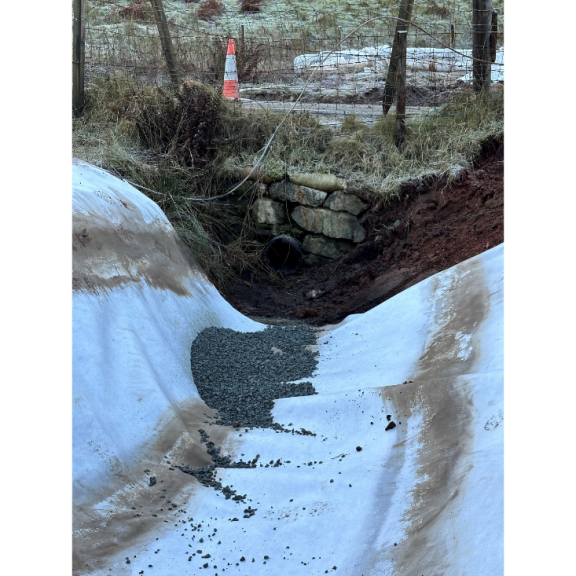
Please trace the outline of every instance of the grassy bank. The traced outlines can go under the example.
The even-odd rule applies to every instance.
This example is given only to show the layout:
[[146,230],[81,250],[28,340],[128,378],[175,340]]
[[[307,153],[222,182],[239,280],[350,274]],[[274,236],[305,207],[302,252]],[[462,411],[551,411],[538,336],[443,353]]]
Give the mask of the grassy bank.
[[[116,75],[106,80],[98,79],[87,93],[87,105],[83,116],[73,121],[73,154],[129,180],[160,205],[214,282],[221,286],[231,274],[258,267],[260,245],[247,211],[260,188],[249,182],[224,202],[195,203],[191,198],[214,196],[239,182],[242,169],[255,163],[283,116],[265,112],[247,111],[222,99],[209,87],[193,82],[176,94],[140,84],[125,76]],[[370,127],[349,116],[336,131],[320,124],[308,115],[290,115],[274,139],[262,164],[264,173],[284,174],[292,171],[330,173],[346,179],[350,185],[375,202],[385,202],[394,197],[403,181],[428,175],[455,172],[458,167],[468,167],[488,137],[501,135],[503,131],[503,96],[501,87],[495,86],[492,96],[460,95],[432,114],[409,123],[405,149],[398,151],[393,140],[394,116],[387,117]]]

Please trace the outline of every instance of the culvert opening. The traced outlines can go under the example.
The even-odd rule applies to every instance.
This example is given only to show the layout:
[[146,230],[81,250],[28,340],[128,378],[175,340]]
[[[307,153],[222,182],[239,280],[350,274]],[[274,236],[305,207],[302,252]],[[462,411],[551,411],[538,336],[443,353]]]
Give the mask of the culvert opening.
[[303,260],[303,252],[301,246],[294,238],[284,235],[280,235],[270,240],[265,246],[263,252],[264,261],[275,271],[285,275],[293,274],[301,267]]

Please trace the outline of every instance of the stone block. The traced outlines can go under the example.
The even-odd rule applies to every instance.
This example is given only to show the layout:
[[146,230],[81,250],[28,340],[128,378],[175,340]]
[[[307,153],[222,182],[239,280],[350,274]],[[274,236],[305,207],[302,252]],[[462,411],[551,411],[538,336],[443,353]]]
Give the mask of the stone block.
[[331,174],[305,173],[290,173],[289,178],[293,183],[328,192],[333,192],[337,190],[346,190],[347,182]]
[[269,196],[277,200],[293,202],[308,206],[317,207],[322,206],[328,194],[325,192],[304,186],[297,185],[291,182],[285,180],[271,185],[269,189]]
[[307,235],[304,239],[302,246],[304,251],[334,260],[336,260],[349,253],[355,247],[352,243],[345,240],[330,239],[322,236],[315,236]]
[[355,216],[345,212],[336,212],[328,209],[320,208],[311,208],[303,206],[297,206],[292,213],[293,220],[301,227],[306,230],[317,234],[321,234],[333,238],[341,238],[351,240],[356,243],[361,242],[365,239],[366,235],[364,228],[362,227]]
[[355,195],[339,191],[337,191],[328,196],[323,205],[326,208],[336,211],[345,211],[355,216],[356,216],[366,209],[369,206],[363,202]]
[[287,219],[286,210],[283,204],[267,198],[260,198],[255,201],[252,208],[252,215],[255,221],[260,224],[280,225],[285,223]]

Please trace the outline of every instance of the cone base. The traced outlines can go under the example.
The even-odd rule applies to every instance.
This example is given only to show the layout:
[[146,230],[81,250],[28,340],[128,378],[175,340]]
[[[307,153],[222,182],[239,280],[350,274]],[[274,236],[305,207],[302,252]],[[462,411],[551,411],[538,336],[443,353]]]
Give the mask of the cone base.
[[225,80],[224,82],[223,97],[230,99],[239,99],[239,86],[237,81]]

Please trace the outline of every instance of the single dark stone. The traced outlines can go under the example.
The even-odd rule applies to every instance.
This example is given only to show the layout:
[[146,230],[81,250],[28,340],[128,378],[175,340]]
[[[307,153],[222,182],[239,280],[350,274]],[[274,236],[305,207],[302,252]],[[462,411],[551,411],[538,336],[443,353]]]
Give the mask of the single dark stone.
[[386,431],[390,430],[396,427],[396,425],[394,421],[392,421],[386,426],[385,431]]
[[361,446],[357,446],[356,449],[356,451],[360,452],[361,450],[362,452],[362,448]]
[[149,479],[149,486],[153,486],[155,485],[157,481],[155,476],[151,476]]

